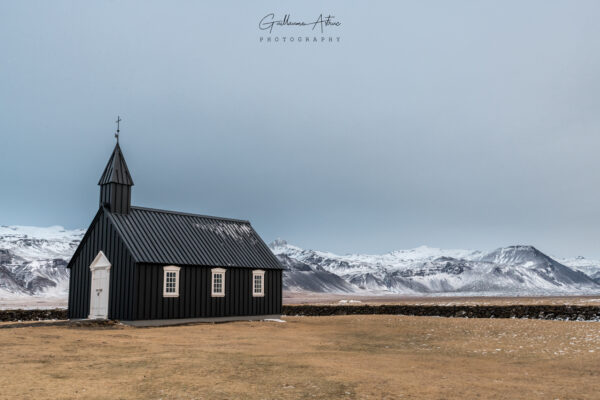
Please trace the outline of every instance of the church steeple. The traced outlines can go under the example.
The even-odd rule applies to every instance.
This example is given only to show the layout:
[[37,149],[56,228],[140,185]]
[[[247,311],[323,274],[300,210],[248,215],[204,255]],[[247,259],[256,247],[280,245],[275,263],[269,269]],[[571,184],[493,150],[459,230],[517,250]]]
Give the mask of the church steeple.
[[98,183],[100,186],[100,205],[108,208],[111,212],[123,214],[128,214],[131,206],[131,188],[134,184],[118,142],[118,140],[110,158]]

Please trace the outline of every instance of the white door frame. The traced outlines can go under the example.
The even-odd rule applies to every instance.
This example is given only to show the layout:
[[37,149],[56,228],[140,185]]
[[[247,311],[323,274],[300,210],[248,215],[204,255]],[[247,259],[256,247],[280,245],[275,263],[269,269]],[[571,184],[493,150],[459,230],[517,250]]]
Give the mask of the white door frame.
[[[90,311],[87,319],[108,319],[108,309],[109,291],[110,273],[111,263],[102,251],[100,251],[93,261],[89,268],[91,269],[90,290]],[[94,287],[94,275],[97,273],[102,273],[106,275],[102,287]],[[104,312],[93,314],[92,313],[94,302],[100,297],[102,298],[104,303],[101,308]]]

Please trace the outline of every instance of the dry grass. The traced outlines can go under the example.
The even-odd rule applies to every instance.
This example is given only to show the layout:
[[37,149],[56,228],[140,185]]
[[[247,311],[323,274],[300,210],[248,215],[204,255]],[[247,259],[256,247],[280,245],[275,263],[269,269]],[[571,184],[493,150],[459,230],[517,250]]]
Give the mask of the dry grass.
[[301,317],[287,318],[288,323],[248,322],[156,328],[82,328],[50,326],[0,329],[0,398],[47,398],[236,399],[353,399],[591,399],[600,397],[600,323],[523,320],[450,319],[442,318],[386,316],[338,316],[334,317]]

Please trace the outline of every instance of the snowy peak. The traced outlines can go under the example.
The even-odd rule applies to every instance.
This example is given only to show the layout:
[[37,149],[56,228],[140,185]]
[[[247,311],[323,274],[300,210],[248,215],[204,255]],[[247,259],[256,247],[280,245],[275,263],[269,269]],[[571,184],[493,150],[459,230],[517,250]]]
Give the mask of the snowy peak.
[[86,231],[80,229],[72,230],[67,230],[61,226],[40,227],[26,226],[12,226],[0,225],[0,236],[4,237],[8,237],[12,236],[17,237],[28,237],[51,240],[55,239],[76,238]]
[[284,247],[288,245],[288,243],[286,240],[279,238],[276,239],[270,243],[269,242],[269,247],[272,248],[280,247]]
[[574,270],[584,273],[589,276],[593,279],[600,284],[600,260],[595,260],[586,258],[581,256],[578,256],[574,258],[556,258],[561,264],[565,265]]
[[482,256],[480,259],[482,261],[503,264],[523,264],[529,262],[538,262],[543,260],[554,261],[534,247],[526,245],[516,245],[500,248],[495,250]]
[[27,258],[70,258],[85,232],[82,230],[67,230],[61,226],[41,227],[19,226],[0,226],[0,249],[8,250],[12,255]]
[[43,227],[17,226],[0,226],[0,297],[39,294],[65,296],[68,290],[68,272],[66,268],[67,263],[77,247],[85,232],[81,230],[68,230],[60,226]]
[[481,252],[472,250],[450,249],[441,249],[423,245],[416,248],[405,250],[398,250],[387,253],[392,257],[396,258],[399,260],[418,260],[422,261],[429,260],[434,260],[440,258],[467,259],[473,258],[479,256]]

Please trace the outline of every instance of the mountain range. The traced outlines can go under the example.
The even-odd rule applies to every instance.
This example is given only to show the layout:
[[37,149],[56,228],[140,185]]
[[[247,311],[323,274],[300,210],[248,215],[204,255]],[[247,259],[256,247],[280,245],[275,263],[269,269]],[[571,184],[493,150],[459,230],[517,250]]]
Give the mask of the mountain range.
[[[563,259],[546,255],[534,247],[521,245],[504,247],[488,252],[467,250],[445,250],[425,246],[378,255],[357,254],[339,255],[328,252],[305,249],[289,244],[284,240],[276,240],[269,245],[286,269],[283,276],[284,290],[302,292],[417,295],[429,294],[434,295],[549,295],[600,294],[600,262],[582,257]],[[31,296],[66,298],[68,291],[68,272],[66,266],[85,232],[81,230],[68,230],[58,226],[43,228],[19,226],[0,226],[0,299]]]
[[600,262],[583,258],[565,259],[552,258],[532,246],[521,245],[504,247],[488,252],[465,250],[445,250],[423,246],[413,249],[395,251],[380,255],[366,255],[362,254],[338,255],[327,252],[303,249],[289,244],[283,240],[276,240],[270,244],[271,249],[288,269],[284,275],[284,287],[292,291],[309,291],[339,293],[356,293],[414,295],[421,294],[492,295],[600,294]]

